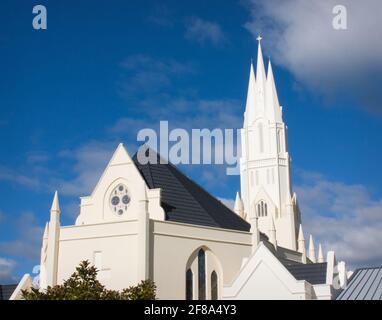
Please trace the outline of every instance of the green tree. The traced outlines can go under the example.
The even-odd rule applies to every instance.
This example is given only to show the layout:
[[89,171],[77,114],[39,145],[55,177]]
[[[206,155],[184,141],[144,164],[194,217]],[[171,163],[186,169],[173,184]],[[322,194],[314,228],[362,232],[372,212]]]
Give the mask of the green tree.
[[97,279],[98,270],[87,261],[83,261],[76,269],[76,271],[61,285],[50,287],[43,291],[33,288],[29,291],[22,291],[23,298],[27,300],[155,300],[156,296],[156,287],[153,281],[149,280],[142,281],[138,285],[129,287],[121,291],[107,290]]

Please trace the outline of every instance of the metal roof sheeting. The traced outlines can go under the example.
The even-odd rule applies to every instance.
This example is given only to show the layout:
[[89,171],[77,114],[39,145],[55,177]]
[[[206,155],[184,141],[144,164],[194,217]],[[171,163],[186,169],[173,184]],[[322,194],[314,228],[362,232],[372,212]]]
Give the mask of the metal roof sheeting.
[[327,262],[323,263],[301,264],[295,264],[285,265],[289,272],[298,280],[304,280],[308,281],[311,285],[320,284],[325,284],[326,282]]
[[341,293],[337,298],[337,300],[382,300],[382,267],[377,267],[373,268],[365,268],[357,269],[349,280],[347,287]]

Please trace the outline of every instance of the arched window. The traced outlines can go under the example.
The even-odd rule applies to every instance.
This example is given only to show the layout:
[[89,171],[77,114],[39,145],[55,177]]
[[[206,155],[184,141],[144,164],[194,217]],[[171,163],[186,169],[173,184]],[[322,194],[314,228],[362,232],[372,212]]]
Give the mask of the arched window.
[[211,274],[211,300],[217,300],[218,298],[218,279],[217,274],[214,270]]
[[263,217],[267,216],[267,203],[261,200],[257,205],[257,213],[258,217]]
[[206,276],[205,257],[205,251],[201,248],[198,253],[198,296],[199,300],[205,300],[206,298]]
[[191,269],[188,269],[186,273],[186,300],[193,300],[193,274]]

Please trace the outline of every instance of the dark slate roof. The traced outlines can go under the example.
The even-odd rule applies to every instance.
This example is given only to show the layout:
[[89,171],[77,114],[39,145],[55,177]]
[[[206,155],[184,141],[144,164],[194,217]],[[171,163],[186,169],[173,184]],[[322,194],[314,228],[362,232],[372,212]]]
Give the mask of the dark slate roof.
[[326,279],[327,263],[318,263],[296,264],[290,264],[284,265],[293,276],[298,280],[304,280],[308,282],[313,285],[318,284],[322,284],[326,283]]
[[9,300],[9,299],[16,288],[17,286],[17,284],[12,284],[8,285],[0,285],[0,300]]
[[347,287],[341,292],[337,298],[337,300],[382,300],[382,267],[375,267],[371,268],[363,268],[357,269],[349,279]]
[[159,155],[157,154],[157,163],[140,164],[137,159],[137,154],[135,154],[133,160],[149,188],[161,188],[161,204],[166,214],[166,220],[170,221],[221,228],[245,231],[250,231],[250,224],[241,218],[230,209],[204,189],[180,171],[171,163],[165,164],[161,164]]

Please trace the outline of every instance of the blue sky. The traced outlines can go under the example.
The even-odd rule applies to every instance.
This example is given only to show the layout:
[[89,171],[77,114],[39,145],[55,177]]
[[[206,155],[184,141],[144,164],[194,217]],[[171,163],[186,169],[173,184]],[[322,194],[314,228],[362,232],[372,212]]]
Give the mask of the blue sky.
[[[281,1],[177,1],[64,1],[5,1],[1,4],[4,13],[0,25],[0,282],[13,282],[39,262],[42,229],[49,216],[49,210],[54,190],[59,190],[62,213],[62,224],[72,224],[78,211],[79,196],[89,194],[119,141],[124,143],[132,155],[137,149],[136,135],[139,128],[157,127],[160,120],[168,120],[171,126],[187,128],[237,128],[241,126],[245,103],[250,59],[257,54],[256,34],[263,34],[264,57],[271,56],[280,101],[289,130],[289,150],[293,160],[293,179],[300,202],[306,234],[311,231],[327,250],[335,249],[339,259],[345,259],[352,266],[381,264],[382,193],[380,164],[382,139],[381,131],[382,125],[382,44],[378,33],[381,27],[378,15],[382,9],[378,1],[368,0],[367,6],[349,1],[343,1],[348,10],[348,30],[336,31],[331,26],[333,1],[307,3],[301,0]],[[239,185],[239,176],[227,177],[223,166],[182,165],[182,169],[208,190],[231,205]],[[32,7],[37,4],[45,4],[48,11],[48,30],[37,31],[32,28]]]

